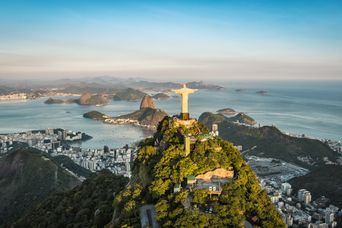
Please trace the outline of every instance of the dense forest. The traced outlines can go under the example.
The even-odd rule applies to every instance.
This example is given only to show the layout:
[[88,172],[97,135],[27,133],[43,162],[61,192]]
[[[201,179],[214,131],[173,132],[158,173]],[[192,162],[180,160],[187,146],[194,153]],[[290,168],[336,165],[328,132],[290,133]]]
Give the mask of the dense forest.
[[128,182],[128,178],[121,176],[117,176],[107,170],[103,170],[94,174],[80,185],[69,191],[60,193],[55,193],[50,196],[34,209],[32,210],[16,222],[12,227],[103,227],[110,222],[114,210],[113,203],[114,195],[122,190]]
[[[225,227],[229,226],[240,227],[247,221],[255,226],[266,227],[284,227],[283,221],[265,192],[261,188],[255,174],[242,158],[239,151],[230,143],[217,137],[210,136],[207,129],[201,123],[195,122],[191,127],[179,126],[173,118],[166,117],[159,125],[154,137],[146,139],[140,146],[134,166],[133,176],[127,188],[115,197],[114,204],[115,208],[113,227],[140,227],[139,212],[140,207],[144,205],[154,205],[158,223],[163,227]],[[234,177],[232,181],[223,185],[221,195],[212,195],[205,189],[190,189],[186,187],[186,178],[190,175],[196,176],[217,168],[234,169]],[[191,153],[187,154],[184,148],[184,136],[192,136]],[[174,188],[179,183],[182,190],[175,192]]]
[[74,164],[71,159],[67,158],[51,157],[46,153],[33,148],[29,148],[24,145],[15,145],[13,150],[5,154],[0,157],[0,227],[7,226],[16,220],[25,213],[47,198],[51,194],[57,192],[62,192],[73,188],[82,182],[74,175],[67,171],[62,167],[66,167],[71,170],[76,174],[86,176],[90,172]]
[[303,176],[298,177],[294,178],[289,181],[293,187],[295,191],[296,191],[302,188],[308,189],[311,193],[314,199],[315,199],[321,196],[325,196],[332,200],[333,200],[333,204],[341,208],[342,204],[342,171],[341,166],[337,165],[325,165],[315,169],[311,172]]

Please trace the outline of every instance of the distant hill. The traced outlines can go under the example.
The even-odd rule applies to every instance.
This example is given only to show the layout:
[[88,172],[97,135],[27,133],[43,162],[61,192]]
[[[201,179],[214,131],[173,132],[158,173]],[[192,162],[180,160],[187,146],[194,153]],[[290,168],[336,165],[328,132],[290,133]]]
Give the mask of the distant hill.
[[166,116],[167,116],[167,113],[160,109],[146,108],[142,108],[142,109],[135,111],[131,113],[115,117],[112,118],[115,119],[127,119],[136,120],[140,123],[144,125],[148,125],[157,126],[160,121]]
[[109,102],[111,97],[110,95],[101,93],[97,94],[88,93],[84,93],[77,99],[68,99],[66,100],[54,98],[49,98],[43,103],[48,104],[70,104],[75,103],[81,105],[105,105]]
[[49,98],[43,103],[48,104],[61,104],[65,103],[65,101],[61,99],[56,99],[49,97],[51,98]]
[[[131,81],[122,82],[129,86],[134,88],[147,89],[162,90],[167,89],[178,88],[182,85],[181,83],[169,82],[158,82],[142,80],[129,80]],[[202,81],[194,81],[190,82],[186,82],[187,86],[187,87],[192,88],[200,89],[217,90],[223,89],[223,87],[216,85],[206,83]]]
[[56,84],[60,84],[60,87],[64,85],[64,89],[63,87],[60,92],[71,93],[75,94],[92,93],[96,94],[97,93],[105,93],[110,94],[114,93],[118,91],[119,85],[107,84],[103,84],[99,82],[83,82],[85,81],[77,82],[79,81],[70,82],[67,80],[62,80]]
[[6,86],[0,85],[0,95],[5,95],[16,92],[18,90],[15,88]]
[[232,142],[236,145],[242,145],[244,150],[257,146],[254,150],[251,150],[248,154],[279,159],[305,167],[312,170],[315,166],[324,165],[324,157],[327,157],[331,161],[336,161],[337,157],[336,153],[329,148],[329,146],[318,140],[292,137],[282,133],[276,127],[266,126],[259,128],[245,126],[232,123],[229,119],[222,115],[205,112],[199,117],[199,121],[209,127],[214,123],[218,123],[219,127],[220,136]]
[[149,96],[150,95],[145,95],[142,99],[140,106],[140,109],[147,108],[157,109],[156,108],[155,103],[153,97]]
[[94,94],[89,93],[85,93],[81,95],[81,96],[77,101],[78,104],[83,105],[104,105],[108,103],[109,101],[109,96],[106,94],[102,93]]
[[[10,80],[1,80],[0,91],[0,95],[5,95],[5,94],[22,92],[27,93],[30,98],[35,98],[43,96],[52,96],[50,92],[55,93],[80,94],[87,93],[97,94],[100,93],[108,94],[112,96],[117,100],[124,100],[133,101],[141,99],[143,95],[129,97],[125,95],[125,91],[132,92],[133,89],[141,92],[150,91],[163,92],[175,88],[179,88],[182,84],[173,82],[164,82],[148,81],[141,78],[124,78],[105,76],[100,76],[98,77],[88,77],[73,79],[45,80],[24,80],[20,81]],[[218,90],[223,89],[223,86],[206,83],[202,81],[187,82],[188,87],[197,89]],[[162,99],[162,97],[159,98],[155,97],[157,99]]]
[[195,81],[186,83],[187,85],[187,87],[197,89],[201,89],[216,90],[220,90],[224,88],[224,87],[216,85],[209,84],[205,83],[202,81]]
[[113,98],[116,101],[126,100],[127,101],[136,101],[141,99],[147,94],[145,93],[140,91],[132,88],[129,88],[121,90],[116,93],[115,94]]
[[342,167],[335,165],[325,165],[315,169],[311,172],[303,176],[294,178],[289,181],[295,191],[304,188],[310,191],[312,195],[312,199],[314,200],[321,196],[325,196],[331,200],[331,203],[340,208],[342,207]]
[[14,227],[103,227],[110,222],[114,210],[113,205],[114,195],[122,190],[127,183],[128,178],[121,176],[116,176],[106,169],[92,175],[89,179],[85,180],[82,184],[71,190],[64,192],[53,194],[29,211],[14,224]]
[[[0,159],[0,225],[9,224],[15,220],[21,215],[42,201],[51,193],[68,190],[80,184],[82,182],[75,176],[61,167],[60,163],[55,161],[46,154],[35,149],[29,148],[21,148],[8,153]],[[70,161],[70,159],[64,161],[65,167]]]

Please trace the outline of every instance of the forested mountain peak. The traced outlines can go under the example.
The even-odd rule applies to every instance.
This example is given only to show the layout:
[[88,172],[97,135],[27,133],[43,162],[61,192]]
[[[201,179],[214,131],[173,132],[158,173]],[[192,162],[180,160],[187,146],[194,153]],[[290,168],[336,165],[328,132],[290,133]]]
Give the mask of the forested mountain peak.
[[239,152],[230,142],[223,140],[194,119],[187,121],[180,120],[176,117],[165,117],[160,123],[157,131],[153,137],[147,139],[141,144],[135,161],[132,179],[126,189],[116,196],[114,201],[115,209],[112,224],[115,227],[119,226],[138,227],[158,222],[161,227],[212,227],[243,226],[246,221],[256,226],[269,227],[283,227],[284,223],[265,192],[260,186],[256,176],[248,164],[244,161]]

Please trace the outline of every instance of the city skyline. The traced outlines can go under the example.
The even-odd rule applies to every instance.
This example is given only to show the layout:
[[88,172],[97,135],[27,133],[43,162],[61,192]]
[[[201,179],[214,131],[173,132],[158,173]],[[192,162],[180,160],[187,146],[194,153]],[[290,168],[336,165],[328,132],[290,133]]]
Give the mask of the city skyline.
[[304,1],[217,1],[213,2],[207,1],[99,1],[95,2],[87,1],[1,1],[0,6],[0,79],[18,79],[75,78],[106,75],[117,77],[142,77],[150,79],[224,79],[257,80],[261,79],[282,80],[298,79],[303,80],[342,80],[342,3],[338,1]]

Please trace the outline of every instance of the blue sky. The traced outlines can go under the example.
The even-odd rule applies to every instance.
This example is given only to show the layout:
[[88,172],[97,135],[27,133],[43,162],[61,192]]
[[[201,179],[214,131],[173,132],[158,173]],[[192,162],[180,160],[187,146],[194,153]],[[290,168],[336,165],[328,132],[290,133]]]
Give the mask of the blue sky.
[[158,79],[180,78],[199,79],[282,79],[342,79],[342,1],[326,0],[278,0],[260,1],[256,0],[196,1],[141,1],[89,1],[32,1],[0,0],[0,78],[59,78],[107,75],[123,77],[142,77]]

